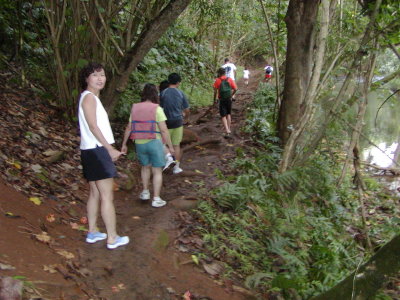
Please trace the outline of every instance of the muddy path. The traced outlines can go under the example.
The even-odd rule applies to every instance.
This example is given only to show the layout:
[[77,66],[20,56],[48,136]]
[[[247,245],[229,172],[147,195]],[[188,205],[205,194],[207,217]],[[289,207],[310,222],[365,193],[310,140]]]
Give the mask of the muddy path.
[[80,270],[87,270],[85,284],[101,299],[136,299],[140,300],[155,299],[181,299],[185,292],[190,291],[194,299],[233,300],[249,299],[245,290],[235,289],[218,278],[207,273],[201,264],[196,265],[191,257],[192,253],[179,238],[180,234],[191,226],[191,217],[187,210],[195,207],[200,197],[199,190],[208,191],[218,184],[214,169],[224,170],[231,159],[235,158],[235,147],[245,142],[240,130],[244,120],[245,105],[251,100],[258,83],[255,79],[246,87],[242,81],[238,79],[238,92],[233,106],[232,119],[233,136],[227,139],[222,136],[223,128],[216,108],[212,109],[197,122],[193,122],[206,113],[207,107],[190,116],[191,124],[187,127],[198,141],[183,146],[184,153],[181,165],[185,172],[177,175],[170,173],[164,175],[162,198],[168,201],[168,206],[161,208],[152,208],[149,203],[139,200],[140,185],[136,185],[131,192],[116,192],[116,201],[117,218],[120,232],[129,236],[132,241],[128,246],[109,251],[102,242],[91,245],[83,245],[80,249]]

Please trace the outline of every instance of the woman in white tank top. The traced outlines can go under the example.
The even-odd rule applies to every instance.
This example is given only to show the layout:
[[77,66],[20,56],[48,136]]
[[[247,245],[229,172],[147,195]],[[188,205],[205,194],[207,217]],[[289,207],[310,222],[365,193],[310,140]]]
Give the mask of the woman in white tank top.
[[[107,239],[107,248],[111,250],[129,243],[129,237],[125,236],[119,236],[116,231],[116,215],[113,200],[113,182],[117,172],[113,162],[117,160],[122,153],[116,149],[111,145],[115,142],[107,114],[99,98],[100,91],[104,88],[106,81],[105,71],[102,65],[95,63],[90,63],[81,70],[80,77],[81,87],[83,91],[79,101],[79,110],[78,114],[81,137],[80,147],[81,151],[81,158],[84,176],[89,181],[90,191],[87,207],[89,230],[86,238],[86,242],[91,243]],[[106,228],[107,234],[99,232],[97,226],[97,220],[100,203],[102,207],[101,214]]]

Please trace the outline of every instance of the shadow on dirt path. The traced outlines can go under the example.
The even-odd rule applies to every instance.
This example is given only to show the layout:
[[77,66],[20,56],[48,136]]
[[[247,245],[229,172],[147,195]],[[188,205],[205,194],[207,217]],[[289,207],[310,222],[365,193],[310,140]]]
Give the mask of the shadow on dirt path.
[[[181,165],[184,170],[181,174],[175,175],[168,173],[164,175],[164,185],[161,197],[168,201],[168,206],[158,209],[152,208],[150,204],[139,200],[140,185],[136,187],[132,193],[116,192],[116,202],[120,232],[130,236],[132,242],[126,247],[122,247],[112,251],[106,249],[104,243],[82,246],[80,253],[81,269],[90,270],[85,282],[102,299],[136,299],[140,300],[155,299],[182,299],[182,295],[188,290],[195,297],[191,299],[236,300],[250,299],[247,290],[236,287],[236,290],[222,281],[214,278],[207,273],[201,264],[196,265],[192,259],[191,254],[182,242],[177,240],[184,226],[191,226],[190,214],[185,211],[195,207],[199,197],[198,189],[210,190],[218,184],[214,169],[224,170],[231,159],[235,158],[235,147],[241,145],[245,140],[239,130],[244,120],[245,105],[250,102],[259,82],[254,80],[246,87],[242,80],[238,80],[239,90],[233,105],[232,120],[233,136],[227,139],[222,136],[223,128],[216,107],[197,122],[187,127],[198,138],[198,142],[184,146],[184,153]],[[208,108],[204,108],[191,115],[191,123],[204,114]],[[257,72],[254,78],[261,76]]]

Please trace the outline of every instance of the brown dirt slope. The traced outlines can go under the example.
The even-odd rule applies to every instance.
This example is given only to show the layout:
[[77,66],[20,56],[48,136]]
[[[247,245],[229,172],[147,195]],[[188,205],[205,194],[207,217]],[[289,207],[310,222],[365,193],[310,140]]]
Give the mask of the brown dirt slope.
[[[189,235],[196,222],[189,212],[205,195],[198,190],[208,191],[219,184],[214,169],[227,170],[229,161],[235,157],[235,147],[245,144],[245,138],[239,130],[243,121],[245,108],[258,84],[258,80],[253,80],[247,88],[239,79],[239,92],[234,103],[233,116],[233,136],[229,140],[222,137],[222,126],[216,109],[199,109],[191,115],[191,122],[186,133],[187,140],[182,165],[184,172],[178,175],[165,174],[162,197],[169,202],[166,207],[155,209],[137,199],[140,188],[137,163],[124,158],[116,163],[122,177],[117,179],[115,199],[119,232],[130,236],[132,242],[127,246],[112,251],[107,250],[103,241],[90,246],[84,242],[85,226],[84,222],[87,187],[79,168],[79,152],[76,126],[60,121],[55,110],[41,104],[29,91],[12,89],[5,84],[1,86],[0,103],[0,117],[2,121],[0,148],[0,164],[2,179],[0,183],[0,276],[16,276],[26,283],[26,296],[48,299],[142,299],[181,299],[185,292],[190,291],[193,299],[234,300],[251,299],[251,293],[235,282],[224,280],[219,276],[219,270],[210,270],[209,266],[218,262],[194,262],[192,255],[204,245],[199,236]],[[115,124],[114,129],[117,140],[121,139],[123,124]],[[257,71],[254,78],[262,76]]]

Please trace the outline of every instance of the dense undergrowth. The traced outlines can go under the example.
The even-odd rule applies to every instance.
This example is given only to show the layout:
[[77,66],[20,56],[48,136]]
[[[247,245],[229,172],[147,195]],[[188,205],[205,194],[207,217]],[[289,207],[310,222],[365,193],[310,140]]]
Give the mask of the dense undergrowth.
[[[335,185],[340,171],[338,161],[327,151],[321,151],[304,166],[281,174],[277,172],[280,152],[273,130],[274,89],[262,83],[249,109],[245,131],[253,135],[254,145],[249,145],[243,149],[237,149],[238,156],[232,166],[232,175],[217,174],[226,182],[213,191],[213,200],[200,202],[197,214],[203,225],[198,229],[204,239],[207,250],[199,256],[211,257],[223,262],[225,266],[225,276],[244,282],[247,287],[260,295],[274,295],[289,299],[306,299],[336,284],[369,257],[363,232],[359,204],[350,179],[339,187]],[[400,219],[391,217],[399,214],[395,200],[373,179],[369,177],[366,181],[368,188],[367,197],[369,234],[376,250],[397,233]],[[378,299],[392,299],[382,293]]]
[[152,83],[158,86],[160,82],[167,79],[169,74],[174,72],[178,73],[183,78],[180,87],[188,97],[191,107],[210,105],[213,99],[212,81],[216,70],[213,70],[212,59],[212,54],[206,45],[193,43],[195,32],[188,28],[178,24],[169,29],[167,32],[148,53],[143,61],[138,67],[136,71],[131,74],[129,88],[124,92],[116,110],[116,117],[125,120],[129,114],[132,103],[140,102],[140,93],[145,83]]

